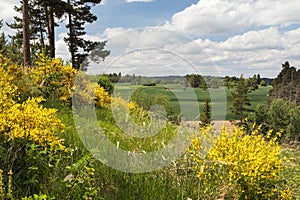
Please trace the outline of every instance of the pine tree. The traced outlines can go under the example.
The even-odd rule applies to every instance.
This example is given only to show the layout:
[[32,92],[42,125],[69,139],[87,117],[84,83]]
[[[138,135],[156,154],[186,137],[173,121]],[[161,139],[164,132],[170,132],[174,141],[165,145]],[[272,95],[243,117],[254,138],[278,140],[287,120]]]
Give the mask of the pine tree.
[[82,64],[88,54],[93,51],[92,57],[91,58],[95,60],[98,58],[104,59],[111,52],[104,50],[105,42],[95,42],[88,40],[86,40],[82,37],[86,34],[84,25],[87,23],[92,23],[97,20],[97,16],[91,13],[91,5],[99,4],[102,0],[81,0],[77,1],[73,0],[68,0],[69,7],[68,12],[69,22],[66,26],[69,30],[68,36],[70,37],[65,38],[65,42],[68,44],[71,55],[71,62],[73,67],[77,69],[82,68]]
[[243,76],[244,75],[241,75],[237,86],[235,90],[231,94],[231,98],[233,105],[231,108],[233,115],[239,118],[240,122],[242,122],[244,113],[252,110],[248,107],[251,106],[250,100],[247,94],[248,93],[248,89],[244,79]]
[[206,126],[210,125],[212,120],[211,111],[211,107],[209,98],[206,98],[206,99],[202,112],[200,116],[200,125],[202,126]]
[[[67,3],[62,0],[50,0],[52,1],[44,0],[28,0],[28,23],[29,27],[32,56],[32,58],[39,53],[45,52],[51,57],[55,57],[55,33],[54,28],[59,25],[55,23],[55,18],[61,18],[64,14],[67,7]],[[13,24],[8,24],[11,28],[17,30],[15,36],[10,36],[13,41],[18,44],[22,41],[23,31],[22,27],[23,19],[16,16],[15,15]],[[22,6],[18,7],[16,5],[15,10],[18,12],[22,12]],[[45,43],[45,38],[49,39],[48,40],[48,44]]]
[[296,102],[299,106],[300,104],[300,70],[295,68],[296,67],[290,66],[290,65],[288,61],[287,61],[282,65],[282,69],[278,76],[273,80],[272,84],[273,88],[269,93],[270,99],[268,100],[272,101],[274,99],[281,98],[287,101],[288,101],[290,105],[292,102]]
[[[0,54],[8,58],[14,63],[22,65],[23,61],[22,63],[23,57],[23,53],[21,47],[22,43],[21,45],[16,45],[13,40],[7,40],[7,37],[4,32],[2,32],[0,38]],[[0,30],[2,26],[2,20],[0,20]]]
[[262,80],[259,73],[258,75],[257,73],[257,79],[258,85],[260,85]]

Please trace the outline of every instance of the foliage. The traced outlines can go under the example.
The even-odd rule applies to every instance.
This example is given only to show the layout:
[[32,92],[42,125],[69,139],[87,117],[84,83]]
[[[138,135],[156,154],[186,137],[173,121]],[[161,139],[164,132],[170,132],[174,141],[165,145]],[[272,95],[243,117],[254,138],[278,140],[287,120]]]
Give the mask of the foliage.
[[45,55],[41,54],[37,60],[35,66],[29,69],[29,78],[31,81],[31,95],[38,96],[42,96],[47,99],[59,99],[65,101],[70,101],[71,96],[73,91],[74,81],[76,71],[70,66],[65,66],[62,61],[62,60],[54,58],[49,58]]
[[[66,9],[68,8],[67,3],[61,0],[54,0],[50,1],[42,0],[28,0],[28,20],[30,25],[29,29],[30,35],[30,45],[32,52],[31,56],[34,60],[37,55],[41,53],[45,53],[52,58],[56,57],[55,56],[55,26],[58,26],[56,19],[60,19],[64,14]],[[10,37],[18,44],[22,44],[22,38],[23,34],[22,27],[23,19],[18,17],[19,16],[14,16],[14,22],[8,26],[16,30],[16,34]],[[20,5],[19,7],[15,7],[16,12],[22,12],[22,6]],[[18,45],[19,49],[23,46]]]
[[[262,79],[260,78],[260,74],[254,74],[252,78],[250,77],[246,79],[245,80],[245,84],[248,90],[248,91],[252,91],[256,90],[261,83]],[[233,77],[225,76],[223,80],[226,87],[230,89],[235,87],[239,84],[240,78],[238,78],[234,76]]]
[[261,86],[267,86],[267,84],[265,80],[262,80],[260,83]]
[[29,15],[28,0],[22,0],[22,24],[23,30],[22,28],[23,34],[23,46],[22,44],[23,49],[24,57],[23,56],[24,67],[30,67],[31,65],[31,59],[30,42],[30,34],[29,25],[30,27],[29,19]]
[[153,106],[159,105],[163,106],[163,108],[166,112],[167,116],[171,118],[173,116],[174,112],[170,104],[169,97],[164,94],[160,93],[150,94],[145,92],[148,90],[143,90],[142,88],[138,88],[131,96],[130,100],[137,103],[138,106],[146,110],[150,110]]
[[144,83],[143,86],[156,86],[156,83]]
[[95,104],[95,102],[97,106],[102,107],[110,103],[111,103],[111,98],[108,92],[106,92],[104,88],[99,86],[99,84],[91,82],[85,73],[81,71],[78,71],[76,75],[76,83],[77,83],[75,88],[74,95],[76,95],[76,98],[73,98],[73,102],[77,105],[91,104]]
[[[200,183],[205,184],[206,192],[210,194],[217,192],[221,195],[217,198],[244,199],[259,199],[282,198],[282,195],[288,195],[288,199],[292,198],[289,189],[283,187],[279,179],[279,175],[283,168],[283,161],[280,157],[280,147],[275,138],[268,140],[260,133],[260,129],[254,129],[248,134],[241,128],[235,128],[233,132],[229,133],[224,127],[221,134],[218,138],[210,127],[206,128],[207,129],[202,129],[200,135],[194,139],[191,146],[188,151],[191,155],[195,165]],[[213,145],[211,151],[207,143],[207,139]]]
[[103,75],[99,78],[98,83],[100,87],[104,88],[105,91],[109,93],[109,95],[113,95],[112,94],[114,90],[114,88],[108,76],[104,75]]
[[277,98],[281,98],[289,102],[289,103],[294,102],[296,102],[298,106],[299,104],[300,106],[300,70],[295,68],[296,67],[290,66],[290,65],[288,61],[286,61],[282,66],[282,70],[274,80],[272,83],[273,88],[270,92],[269,94],[270,98],[270,101]]
[[[63,142],[59,134],[63,133],[64,126],[56,116],[56,110],[45,108],[39,104],[44,100],[40,97],[36,98],[28,98],[25,102],[20,102],[18,87],[12,83],[15,78],[13,73],[9,73],[9,70],[5,70],[5,66],[0,68],[0,84],[1,90],[0,95],[1,109],[0,118],[0,168],[4,169],[5,174],[11,169],[15,177],[13,183],[15,189],[14,194],[18,197],[29,194],[36,194],[48,187],[56,173],[52,166],[56,166],[59,159],[67,149]],[[9,183],[10,180],[5,181]]]
[[25,79],[25,77],[26,73],[16,64],[3,55],[0,54],[0,66],[1,70],[4,70],[0,73],[4,73],[5,71],[5,74],[2,80],[4,81],[7,80],[13,85],[17,88],[16,94],[24,94],[27,90],[28,92],[28,86],[29,86]]
[[121,71],[120,73],[116,74],[118,73],[111,73],[106,75],[110,78],[108,79],[113,83],[118,83],[118,82],[120,79],[122,75],[121,76]]
[[240,79],[234,76],[233,77],[225,76],[223,80],[224,84],[225,87],[230,88],[234,88],[237,84],[239,80]]
[[[272,136],[271,132],[263,137],[260,133],[264,130],[255,129],[252,125],[248,130],[237,129],[232,133],[222,132],[221,137],[212,130],[205,129],[193,143],[189,154],[185,154],[169,166],[158,171],[138,174],[123,173],[110,168],[92,158],[82,144],[77,133],[72,117],[72,110],[69,105],[58,101],[62,93],[46,93],[44,98],[30,96],[44,93],[33,80],[36,79],[48,81],[47,87],[61,87],[56,81],[70,83],[71,93],[65,93],[71,95],[83,95],[76,100],[93,104],[97,101],[96,113],[101,127],[111,142],[128,151],[143,152],[150,152],[163,148],[175,135],[178,131],[178,125],[166,121],[166,125],[153,136],[146,138],[138,138],[126,132],[138,135],[150,130],[156,133],[153,111],[157,111],[158,105],[163,105],[166,112],[174,91],[167,91],[162,87],[148,88],[144,87],[137,96],[146,99],[139,101],[148,106],[149,110],[145,110],[137,103],[119,98],[111,98],[107,92],[94,81],[81,72],[72,73],[76,78],[76,89],[74,85],[74,77],[52,75],[56,73],[60,74],[66,68],[54,67],[60,72],[54,72],[42,63],[38,65],[50,73],[33,73],[38,67],[25,71],[1,56],[0,69],[0,170],[0,175],[0,199],[99,199],[103,198],[108,199],[204,199],[246,199],[246,197],[254,199],[290,199],[292,193],[294,198],[299,198],[299,163],[295,155],[299,154],[299,150],[284,149],[283,154],[290,158],[289,168],[284,168],[284,159],[279,157],[281,150],[275,138],[265,139]],[[284,131],[292,133],[299,125],[299,108],[293,103],[288,104],[290,118],[288,126]],[[140,127],[127,126],[128,129],[121,129],[116,114],[124,117],[124,124],[128,125],[127,119],[131,118],[134,124]],[[198,99],[203,102],[206,94],[202,89],[186,88],[188,92],[196,92]],[[257,109],[265,111],[254,117],[262,121],[267,116],[271,116],[267,107],[261,106]],[[47,65],[64,66],[56,60],[44,58]],[[211,151],[203,151],[203,148],[209,147],[209,143],[213,144]],[[108,105],[112,102],[112,107],[117,107],[114,114]],[[280,110],[276,104],[273,110]],[[44,108],[46,107],[56,108],[57,110]]]
[[35,194],[33,196],[27,197],[22,198],[22,200],[51,200],[55,198],[52,198],[46,195],[42,194],[39,195]]
[[6,136],[8,140],[13,140],[16,138],[23,138],[27,140],[32,140],[43,146],[47,145],[49,143],[54,142],[61,146],[61,142],[55,134],[56,130],[61,131],[64,127],[55,115],[56,110],[52,109],[46,109],[38,104],[44,99],[40,98],[31,98],[22,104],[16,103],[14,99],[17,95],[17,86],[13,85],[11,82],[12,79],[8,73],[1,68],[0,69],[0,85],[2,89],[0,95],[0,100],[1,104],[0,109],[1,110],[0,117],[1,122],[0,125],[0,132]]
[[90,58],[95,61],[99,61],[103,60],[107,56],[108,56],[110,52],[103,49],[107,42],[95,42],[87,40],[82,37],[86,34],[85,29],[86,23],[92,23],[97,20],[97,16],[92,13],[91,10],[92,5],[94,6],[100,3],[101,0],[67,0],[69,10],[67,10],[69,21],[66,26],[69,30],[68,36],[65,41],[69,47],[69,50],[71,54],[71,61],[73,68],[78,69],[84,69],[85,66],[82,65],[87,55],[91,52]]
[[294,103],[289,104],[288,102],[282,99],[274,99],[271,103],[269,107],[266,105],[259,105],[255,108],[254,112],[249,115],[247,120],[245,120],[245,125],[250,128],[254,124],[262,124],[262,132],[266,135],[270,129],[272,131],[272,135],[275,136],[275,133],[280,131],[282,133],[280,139],[281,142],[291,142],[300,140],[300,106],[298,106]]
[[248,91],[253,91],[257,89],[258,89],[259,81],[257,77],[257,75],[253,75],[253,77],[251,78],[246,79],[245,82],[246,80],[246,86],[247,84]]
[[222,86],[224,86],[224,84],[222,78],[218,77],[208,76],[204,76],[204,79],[209,89],[210,88],[214,88],[214,89],[218,88]]
[[64,179],[65,184],[68,189],[66,193],[65,194],[65,199],[87,199],[85,200],[94,199],[99,199],[100,185],[95,178],[95,170],[93,166],[94,160],[95,159],[88,154],[87,155],[83,157],[75,163],[71,165],[66,167],[69,173]]
[[51,143],[59,146],[63,149],[62,141],[57,137],[55,133],[63,130],[64,126],[55,116],[56,110],[44,108],[38,104],[43,100],[40,98],[30,98],[25,102],[21,104],[15,104],[7,110],[1,113],[1,122],[0,131],[3,131],[8,141],[13,140],[19,138],[27,140],[31,140],[42,146],[46,146]]
[[[1,60],[3,55],[4,56],[8,58],[16,63],[20,64],[22,63],[23,53],[16,43],[15,41],[11,40],[12,41],[7,40],[7,36],[3,31],[2,34],[0,36],[0,50]],[[0,20],[0,28],[1,30],[3,20]]]
[[206,83],[204,78],[200,75],[198,74],[189,74],[185,76],[186,80],[186,84],[184,85],[189,86],[195,88],[201,88],[202,90],[206,90],[208,87]]

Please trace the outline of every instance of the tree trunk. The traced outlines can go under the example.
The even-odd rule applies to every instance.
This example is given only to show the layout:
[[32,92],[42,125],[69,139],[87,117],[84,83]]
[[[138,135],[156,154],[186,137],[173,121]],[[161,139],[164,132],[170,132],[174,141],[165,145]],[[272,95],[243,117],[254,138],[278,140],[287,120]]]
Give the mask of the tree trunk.
[[49,20],[50,24],[49,25],[49,36],[50,52],[50,56],[51,58],[55,58],[55,34],[54,30],[55,28],[54,13],[52,5],[50,8],[50,12],[49,15],[50,13]]
[[[70,10],[68,14],[69,20],[69,45],[71,56],[71,60],[72,66],[73,68],[77,67],[75,66],[76,64],[75,57],[74,40],[74,35],[73,24],[71,11]],[[71,2],[72,1],[68,0],[68,3],[71,7]]]
[[22,15],[23,13],[23,50],[24,56],[23,54],[24,67],[29,67],[31,64],[30,45],[30,40],[29,23],[28,5],[28,0],[23,0]]

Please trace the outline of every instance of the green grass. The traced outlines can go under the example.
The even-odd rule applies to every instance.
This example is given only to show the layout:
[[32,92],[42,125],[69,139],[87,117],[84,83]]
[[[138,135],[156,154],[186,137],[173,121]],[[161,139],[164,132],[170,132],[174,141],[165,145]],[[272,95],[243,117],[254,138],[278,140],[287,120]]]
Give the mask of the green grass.
[[288,145],[283,146],[282,151],[282,156],[287,158],[287,162],[284,164],[288,167],[284,169],[284,170],[281,175],[282,180],[290,187],[293,195],[293,199],[300,199],[300,147],[298,143],[298,146],[286,146]]
[[[199,120],[199,115],[202,111],[203,106],[206,98],[211,98],[212,102],[212,116],[213,120],[233,120],[238,119],[232,115],[230,108],[232,105],[230,98],[229,98],[233,89],[228,89],[223,87],[216,89],[211,89],[204,91],[198,88],[185,88],[181,85],[177,84],[168,84],[167,86],[171,90],[166,90],[164,85],[159,85],[150,87],[142,86],[133,86],[127,83],[126,84],[122,83],[115,86],[115,93],[121,95],[125,99],[129,99],[130,97],[137,88],[144,90],[149,97],[153,96],[156,94],[160,93],[164,94],[169,97],[171,105],[176,115],[181,114],[185,120]],[[267,94],[271,87],[259,87],[259,89],[249,93],[249,97],[251,101],[251,108],[254,109],[257,104],[267,104]],[[247,114],[245,112],[245,117]]]
[[[188,198],[197,199],[199,190],[195,171],[191,170],[190,165],[183,156],[173,164],[161,170],[148,173],[142,173],[134,174],[118,171],[106,166],[99,161],[95,161],[94,165],[95,171],[95,178],[98,184],[97,186],[101,188],[99,196],[104,199],[115,200],[125,200],[130,199],[135,200],[143,199],[156,200],[173,199],[184,200]],[[73,154],[71,159],[66,160],[65,166],[71,165],[88,153],[81,143],[74,124],[72,111],[70,107],[65,105],[61,105],[55,102],[47,102],[45,106],[58,108],[58,116],[66,126],[66,129],[62,136],[66,139],[66,144],[79,148]],[[300,198],[300,151],[299,147],[284,146],[282,152],[282,156],[286,156],[290,161],[285,163],[289,168],[285,169],[281,174],[281,178],[291,189],[295,200]],[[97,109],[97,115],[99,120],[99,124],[105,129],[106,134],[113,143],[124,138],[124,134],[115,123],[112,114],[106,109]],[[126,140],[121,144],[121,148],[129,150],[136,150],[137,147],[147,150],[152,150],[160,147],[160,141],[171,138],[173,127],[167,135],[159,135],[153,140],[151,138],[145,142],[143,141],[139,144],[130,137],[125,137]],[[267,99],[261,95],[266,93],[266,88],[259,88],[261,89],[249,94],[254,102],[253,104],[262,103]],[[150,92],[154,93],[159,92],[163,92],[170,96],[174,95],[172,91],[166,91],[161,86],[151,88]],[[196,93],[200,102],[204,101],[208,93],[196,89]],[[191,101],[184,100],[188,106]],[[188,92],[193,92],[191,88]],[[214,95],[218,93],[216,89]],[[181,94],[186,94],[183,90]],[[231,93],[228,89],[227,93]],[[173,101],[175,106],[176,101]]]
[[[101,188],[99,195],[99,199],[116,200],[125,200],[129,199],[134,200],[147,199],[152,200],[177,199],[182,200],[197,194],[197,179],[195,174],[187,174],[187,169],[181,169],[182,175],[176,174],[179,172],[177,166],[173,165],[160,170],[147,173],[129,173],[118,171],[107,166],[96,160],[93,165],[95,170],[95,179],[98,184],[97,187]],[[170,124],[158,134],[153,137],[145,139],[135,139],[127,135],[115,124],[112,113],[107,108],[99,108],[96,110],[99,121],[99,124],[103,129],[105,133],[112,143],[116,143],[116,141],[122,141],[120,144],[120,148],[133,151],[141,151],[139,150],[152,151],[162,147],[162,142],[171,139],[176,131],[173,130],[177,127],[174,125]],[[64,160],[64,166],[68,166],[73,164],[89,153],[83,145],[77,132],[73,119],[73,114],[70,106],[65,106],[55,102],[49,101],[45,103],[45,107],[59,108],[57,114],[58,118],[66,125],[65,132],[60,136],[65,139],[65,143],[70,147],[76,149],[73,153],[71,159]]]
[[[184,157],[178,159],[175,165],[171,165],[161,170],[147,173],[132,174],[119,171],[106,166],[99,161],[95,161],[94,167],[95,169],[95,178],[101,188],[99,196],[104,199],[115,200],[125,200],[129,199],[134,200],[146,199],[153,200],[160,200],[169,199],[184,200],[188,198],[197,199],[199,194],[198,183],[196,176],[195,171],[191,170],[190,165]],[[300,199],[300,175],[300,148],[283,147],[282,156],[286,156],[290,161],[285,164],[290,168],[284,170],[281,175],[281,179],[290,187],[294,197],[294,199]],[[75,162],[88,153],[83,146],[77,134],[74,124],[71,110],[68,106],[58,111],[58,117],[66,124],[66,130],[63,136],[68,144],[79,148],[73,155],[73,159],[67,161],[71,163],[64,165],[69,165]],[[97,113],[100,125],[105,129],[106,134],[113,143],[121,139],[124,135],[114,122],[113,116],[108,110],[102,109],[97,109]],[[150,147],[160,147],[160,142],[166,138],[157,135],[155,144],[151,138],[143,144],[142,149],[149,150],[154,150]],[[122,145],[122,149],[136,149],[137,146],[141,147],[131,138],[127,136],[127,140]],[[172,137],[172,133],[171,133],[166,137]]]

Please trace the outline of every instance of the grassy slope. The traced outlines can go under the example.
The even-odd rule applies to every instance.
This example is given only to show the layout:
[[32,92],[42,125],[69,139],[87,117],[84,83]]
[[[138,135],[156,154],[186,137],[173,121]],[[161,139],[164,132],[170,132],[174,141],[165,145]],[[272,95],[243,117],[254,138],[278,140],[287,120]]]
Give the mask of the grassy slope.
[[[171,166],[159,171],[143,174],[133,174],[117,171],[104,165],[99,160],[95,166],[95,179],[99,181],[99,185],[101,188],[101,192],[100,196],[106,199],[186,199],[188,197],[197,198],[197,180],[195,174],[187,174],[176,178],[178,171],[177,167]],[[289,161],[285,163],[289,168],[284,170],[281,176],[282,180],[286,181],[287,185],[291,188],[294,199],[300,199],[300,148],[284,146],[282,150],[282,156],[286,156]],[[67,107],[63,107],[59,106],[58,116],[66,126],[66,130],[63,136],[66,140],[67,143],[73,147],[78,147],[79,149],[75,151],[72,157],[73,162],[65,165],[70,165],[88,153],[83,146],[77,134],[74,124],[71,109]],[[108,119],[100,121],[101,126],[110,127],[113,127],[109,130],[118,129],[114,123],[110,123]],[[127,149],[133,148],[128,140],[125,144],[124,148]],[[118,140],[118,136],[112,138],[113,132],[109,136],[112,141]],[[107,113],[99,109],[98,118],[100,114],[107,115]],[[174,177],[178,182],[174,183]],[[182,172],[187,171],[182,169]],[[158,143],[160,142],[158,137]]]
[[[143,174],[131,174],[120,172],[105,166],[99,160],[95,167],[96,180],[99,180],[99,186],[101,186],[101,196],[107,199],[185,199],[188,197],[197,197],[197,189],[196,180],[192,178],[174,183],[174,173],[171,171],[178,170],[171,166],[160,171]],[[300,199],[300,175],[300,148],[283,147],[282,156],[285,156],[291,161],[286,163],[290,168],[285,169],[281,176],[287,183],[292,190],[295,199]],[[73,122],[71,109],[65,106],[47,105],[49,107],[55,107],[59,109],[58,116],[66,126],[66,130],[63,136],[68,144],[79,147],[79,151],[74,152],[73,157],[74,161],[76,161],[87,153],[78,136]],[[249,95],[253,103],[253,107],[258,103],[262,103],[266,101],[266,96],[267,88],[261,88]],[[172,91],[166,91],[161,87],[153,87],[148,92],[154,93],[161,90],[170,96],[174,96]],[[196,93],[199,98],[199,102],[203,102],[207,94],[209,93],[196,89]],[[118,128],[107,119],[100,123],[106,123],[106,127],[112,126]],[[186,91],[182,90],[182,94],[188,94],[193,92],[191,88]],[[99,110],[98,117],[102,114],[107,117],[107,112]],[[130,86],[124,86],[123,90],[128,89]],[[188,104],[192,103],[187,100],[183,101]],[[117,138],[110,137],[112,141],[116,140]],[[124,148],[130,148],[129,145]],[[231,93],[227,90],[227,94]],[[177,105],[174,100],[174,105]],[[192,173],[190,176],[193,177]]]

